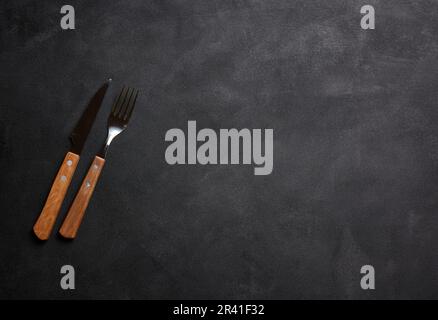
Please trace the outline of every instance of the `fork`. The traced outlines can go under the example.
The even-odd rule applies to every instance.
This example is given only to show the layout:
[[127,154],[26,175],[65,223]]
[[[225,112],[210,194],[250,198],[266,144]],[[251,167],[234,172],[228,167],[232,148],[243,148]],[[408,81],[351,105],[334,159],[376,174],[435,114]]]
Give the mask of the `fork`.
[[108,119],[108,131],[106,140],[100,151],[95,157],[68,212],[59,232],[63,237],[71,239],[75,238],[80,225],[96,185],[101,172],[105,163],[105,159],[109,146],[114,138],[127,128],[138,94],[138,90],[128,87],[124,87],[115,101]]

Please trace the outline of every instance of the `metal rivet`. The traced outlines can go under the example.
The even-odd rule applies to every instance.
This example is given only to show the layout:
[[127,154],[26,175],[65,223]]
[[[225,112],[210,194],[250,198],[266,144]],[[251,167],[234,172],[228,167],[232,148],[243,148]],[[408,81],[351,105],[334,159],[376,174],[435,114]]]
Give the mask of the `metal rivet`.
[[98,165],[94,164],[93,166],[94,170],[97,170],[98,169]]
[[92,184],[88,181],[86,181],[86,186],[88,189],[91,185]]
[[64,175],[61,176],[61,181],[64,182],[67,180],[67,177]]
[[67,163],[68,166],[71,166],[72,164],[72,160],[68,160]]

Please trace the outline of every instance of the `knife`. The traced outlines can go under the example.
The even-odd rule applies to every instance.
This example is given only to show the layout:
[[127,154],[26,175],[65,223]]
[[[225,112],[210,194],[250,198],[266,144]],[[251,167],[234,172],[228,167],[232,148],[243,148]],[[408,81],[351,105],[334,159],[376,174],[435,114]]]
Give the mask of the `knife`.
[[99,89],[90,101],[70,136],[71,148],[67,153],[56,176],[51,188],[45,204],[33,228],[35,235],[41,240],[46,240],[49,238],[66,193],[80,158],[80,155],[88,135],[101,105],[106,92],[112,79],[108,79]]

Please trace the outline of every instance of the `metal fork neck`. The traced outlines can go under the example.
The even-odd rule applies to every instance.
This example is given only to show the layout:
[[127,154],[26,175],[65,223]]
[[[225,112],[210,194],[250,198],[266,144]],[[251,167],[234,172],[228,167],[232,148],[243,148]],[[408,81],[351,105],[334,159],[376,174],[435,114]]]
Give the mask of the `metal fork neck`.
[[107,151],[112,141],[122,130],[121,128],[111,127],[108,130],[108,134],[105,142],[99,154],[102,158],[105,158],[106,156]]

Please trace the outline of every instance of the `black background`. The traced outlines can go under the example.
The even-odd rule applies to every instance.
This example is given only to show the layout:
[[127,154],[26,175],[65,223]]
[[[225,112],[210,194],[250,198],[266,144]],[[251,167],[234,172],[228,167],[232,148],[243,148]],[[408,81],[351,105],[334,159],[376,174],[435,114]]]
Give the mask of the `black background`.
[[[59,10],[66,1],[0,1],[1,52],[0,57],[0,206],[0,298],[13,298],[286,299],[299,298],[438,298],[438,2],[424,0],[242,1],[67,1],[76,9],[76,30],[61,30]],[[67,243],[54,235],[45,243],[36,242],[30,231],[42,208],[53,179],[69,145],[68,136],[93,93],[109,75],[115,79],[88,140],[55,230],[57,230],[92,158],[105,136],[106,117],[113,99],[124,83],[142,90],[129,128],[112,143],[105,167],[76,240]],[[199,128],[274,128],[274,170],[270,176],[254,176],[252,165],[214,166],[169,166],[164,160],[166,130],[177,127],[186,130],[187,120],[196,120]],[[76,268],[76,290],[64,291],[59,287],[61,265],[70,264]],[[360,8],[367,3],[376,6],[376,31],[360,29]],[[360,268],[367,263],[376,268],[376,291],[365,291],[360,288]]]

